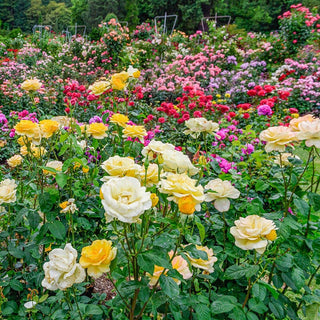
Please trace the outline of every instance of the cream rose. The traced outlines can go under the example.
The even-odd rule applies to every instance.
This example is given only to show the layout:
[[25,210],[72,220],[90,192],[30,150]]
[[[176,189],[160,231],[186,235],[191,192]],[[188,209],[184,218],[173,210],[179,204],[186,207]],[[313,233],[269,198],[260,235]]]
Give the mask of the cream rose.
[[219,124],[201,117],[199,118],[192,118],[186,121],[185,124],[186,125],[188,129],[183,132],[186,134],[190,134],[193,138],[197,138],[200,134],[201,132],[205,132],[211,134],[219,129]]
[[49,254],[49,262],[44,263],[43,268],[45,273],[45,277],[42,282],[42,286],[50,290],[58,290],[56,289],[64,290],[70,287],[75,283],[82,283],[85,279],[85,271],[80,264],[76,262],[77,256],[77,251],[72,247],[70,243],[67,243],[64,249],[56,249],[52,250]]
[[115,218],[126,223],[134,223],[138,221],[140,216],[147,210],[151,208],[152,204],[150,196],[150,192],[146,192],[146,188],[141,186],[138,179],[131,177],[123,177],[119,178],[113,178],[102,185],[101,190],[102,203],[105,210],[105,216],[108,222]]
[[205,189],[210,191],[212,192],[208,192],[205,196],[205,201],[209,202],[214,201],[214,207],[220,212],[224,212],[229,210],[230,206],[230,202],[228,198],[235,199],[239,197],[240,196],[240,192],[234,187],[232,185],[229,181],[223,181],[220,179],[214,179],[209,182],[205,187]]
[[276,239],[276,228],[274,222],[271,220],[266,219],[257,215],[251,215],[244,218],[240,217],[240,219],[235,221],[235,226],[230,228],[230,232],[235,238],[235,245],[244,250],[250,250],[255,249],[258,253],[262,254],[265,250],[268,243],[268,239],[272,241]]
[[162,153],[163,169],[164,171],[176,173],[186,173],[192,176],[198,173],[199,169],[194,166],[191,162],[188,156],[179,151],[173,150],[167,150]]
[[96,95],[100,95],[104,93],[109,87],[110,89],[110,82],[106,81],[98,81],[93,84],[89,86],[89,91],[90,89],[92,93]]
[[304,121],[299,123],[298,126],[299,131],[297,133],[297,139],[300,140],[305,140],[305,143],[307,147],[315,146],[316,148],[320,148],[320,119],[316,119],[313,121]]
[[166,178],[161,180],[159,184],[160,186],[159,191],[169,195],[168,200],[171,200],[178,204],[180,199],[189,196],[191,196],[194,201],[195,210],[199,211],[201,207],[200,208],[200,204],[204,201],[205,197],[203,191],[203,187],[200,185],[196,186],[197,181],[191,178],[185,174],[177,174],[169,173]]
[[150,187],[154,185],[158,184],[159,180],[158,173],[158,165],[153,163],[150,163],[147,169],[147,173],[144,166],[141,166],[139,172],[139,177],[142,185],[146,184],[147,187]]
[[5,179],[0,184],[0,204],[7,203],[12,203],[16,201],[16,190],[17,186],[15,182],[15,180]]
[[316,120],[313,115],[309,114],[306,115],[295,119],[293,119],[291,120],[289,126],[293,131],[299,131],[299,124],[302,122],[312,122]]
[[213,266],[217,259],[214,255],[212,249],[205,246],[202,246],[196,245],[196,249],[199,250],[206,252],[208,259],[204,260],[205,259],[198,259],[192,258],[187,252],[186,254],[192,266],[197,268],[202,269],[210,273],[212,273],[214,270]]
[[149,160],[151,160],[155,159],[158,155],[162,155],[164,152],[169,150],[171,151],[175,150],[175,149],[174,145],[168,143],[164,143],[160,141],[152,140],[151,140],[149,144],[143,148],[141,154],[146,158],[147,156]]
[[21,155],[15,155],[13,156],[7,160],[8,165],[12,168],[16,167],[20,165],[22,163],[23,159]]
[[[141,165],[135,164],[134,160],[128,157],[121,157],[116,155],[116,156],[110,158],[103,162],[101,166],[110,176],[114,177],[118,177],[129,176],[134,177],[138,176],[141,169]],[[104,177],[107,178],[108,180],[108,177]]]
[[[62,171],[63,163],[60,161],[50,161],[44,166],[57,170],[55,171],[60,171],[60,172]],[[43,173],[46,175],[54,175],[57,173],[43,169]]]
[[260,140],[268,142],[267,143],[265,147],[266,152],[277,151],[283,152],[285,149],[286,145],[295,141],[297,141],[296,134],[296,132],[292,131],[291,128],[286,127],[282,126],[277,126],[279,127],[271,127],[266,130],[262,131],[260,134]]

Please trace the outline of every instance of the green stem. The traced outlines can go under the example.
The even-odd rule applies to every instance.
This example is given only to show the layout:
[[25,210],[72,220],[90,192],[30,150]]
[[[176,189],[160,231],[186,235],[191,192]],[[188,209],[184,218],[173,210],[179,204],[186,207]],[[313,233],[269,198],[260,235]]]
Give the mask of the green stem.
[[74,286],[72,286],[73,294],[74,292],[74,297],[76,305],[79,315],[80,319],[83,320],[83,318],[79,307],[76,295],[76,292]]

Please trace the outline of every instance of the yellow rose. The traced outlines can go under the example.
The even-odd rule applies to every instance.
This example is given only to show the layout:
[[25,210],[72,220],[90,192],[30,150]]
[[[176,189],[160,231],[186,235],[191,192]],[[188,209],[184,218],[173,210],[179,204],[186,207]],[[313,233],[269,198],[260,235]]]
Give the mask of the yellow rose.
[[129,75],[129,77],[139,78],[140,76],[140,71],[136,68],[134,68],[130,65],[127,71],[127,72]]
[[90,89],[92,93],[96,95],[100,95],[104,93],[110,86],[110,82],[106,81],[98,81],[93,84],[94,85],[89,86],[89,91]]
[[286,127],[282,126],[277,126],[279,127],[271,127],[266,130],[262,131],[260,134],[260,140],[268,142],[266,143],[265,148],[266,152],[277,151],[281,152],[285,151],[285,146],[297,140],[296,136],[296,132],[292,131],[291,128]]
[[220,179],[214,179],[209,182],[205,187],[205,189],[210,191],[212,192],[208,192],[205,196],[205,201],[209,202],[214,201],[214,207],[220,212],[224,212],[229,210],[230,206],[230,202],[228,198],[235,199],[239,197],[240,196],[240,192],[236,188],[235,189],[229,181],[223,181]]
[[187,255],[189,260],[193,267],[199,268],[204,270],[210,273],[212,273],[214,270],[213,266],[217,259],[213,254],[213,250],[212,249],[205,246],[202,246],[196,245],[196,249],[199,250],[203,251],[207,253],[208,259],[204,260],[199,258],[200,259],[192,258],[187,252],[186,255]]
[[[186,280],[192,277],[192,273],[189,268],[188,263],[182,256],[176,256],[171,260],[172,268],[178,271],[183,277]],[[167,271],[166,269],[164,273],[164,268],[156,265],[154,267],[154,272],[151,276],[148,272],[147,275],[150,279],[149,285],[150,285],[154,286],[157,282],[162,273],[163,274],[166,275],[168,270]],[[174,253],[173,249],[169,253],[170,260],[171,259]],[[178,284],[182,283],[181,282],[181,281],[175,278],[172,279]]]
[[102,123],[93,123],[89,125],[88,124],[87,130],[87,134],[92,136],[93,138],[98,139],[102,139],[106,137],[107,135],[106,131],[109,129]]
[[111,79],[111,83],[112,89],[118,90],[122,90],[125,88],[127,79],[129,78],[129,74],[128,73],[123,71],[123,72],[112,75]]
[[131,125],[126,125],[124,129],[123,128],[123,133],[124,137],[137,138],[141,141],[143,141],[145,136],[148,134],[143,126]]
[[7,143],[7,141],[5,140],[0,140],[0,148],[4,147]]
[[[60,161],[49,161],[51,162],[46,162],[48,163],[44,166],[55,169],[57,171],[61,172],[62,170],[63,163]],[[43,173],[46,175],[51,175],[55,176],[57,174],[54,172],[43,169]]]
[[40,129],[41,131],[41,136],[43,136],[45,138],[50,138],[55,132],[59,130],[59,124],[57,121],[51,120],[43,120],[39,122]]
[[117,249],[112,246],[112,241],[102,240],[96,240],[89,246],[83,248],[81,253],[81,257],[79,261],[80,265],[84,268],[87,268],[88,275],[92,276],[92,277],[96,278],[100,277],[104,273],[110,271],[110,265],[112,260],[116,257]]
[[23,158],[19,155],[15,155],[13,156],[7,160],[8,165],[12,168],[19,166],[22,162]]
[[11,203],[16,201],[16,191],[17,185],[15,184],[15,180],[5,179],[0,184],[0,204],[7,203]]
[[178,203],[179,211],[184,214],[188,215],[192,215],[195,211],[196,202],[195,201],[192,197],[193,196],[189,195],[184,197],[179,198]]
[[230,98],[232,96],[228,93],[226,93],[225,96],[226,98]]
[[26,146],[22,146],[20,149],[20,153],[22,156],[26,156],[28,154],[28,150]]
[[110,122],[117,124],[122,127],[125,127],[127,122],[129,121],[129,118],[126,116],[122,114],[116,113],[114,114],[110,117]]
[[265,251],[268,241],[272,241],[276,239],[276,228],[274,222],[271,220],[266,219],[257,215],[251,215],[244,218],[240,217],[240,219],[235,221],[235,226],[230,228],[230,232],[235,238],[235,245],[244,250],[250,250],[254,249],[261,254]]
[[137,164],[135,164],[134,160],[128,157],[127,157],[113,156],[115,157],[111,157],[102,163],[101,167],[111,176],[115,177],[115,176],[119,177],[128,176],[134,177],[138,176],[139,172],[142,168]]
[[204,198],[203,187],[200,185],[196,186],[197,181],[191,178],[185,174],[177,174],[169,173],[166,179],[162,179],[160,182],[160,186],[159,191],[169,195],[168,200],[171,200],[178,204],[181,197],[182,198],[190,195],[193,199],[195,203],[195,210],[200,211],[200,203],[204,202]]
[[154,207],[158,204],[159,200],[159,197],[154,193],[153,192],[150,196],[150,198],[152,202],[152,207]]
[[47,152],[45,148],[41,147],[31,146],[31,153],[35,158],[39,158],[43,156]]
[[39,125],[29,120],[22,120],[13,128],[15,129],[15,133],[19,135],[24,135],[31,138],[36,137],[39,135]]
[[24,81],[21,85],[21,89],[28,91],[36,91],[41,88],[42,84],[41,83],[38,79],[34,78],[35,79],[29,79]]
[[31,138],[24,136],[22,136],[18,138],[17,141],[20,146],[24,146],[30,143],[32,140]]

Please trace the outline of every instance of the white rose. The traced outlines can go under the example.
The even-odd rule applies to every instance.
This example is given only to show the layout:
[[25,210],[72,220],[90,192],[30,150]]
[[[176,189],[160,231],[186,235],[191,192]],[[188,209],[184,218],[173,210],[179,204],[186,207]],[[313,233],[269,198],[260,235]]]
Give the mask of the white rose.
[[11,203],[16,201],[16,190],[17,184],[16,186],[15,180],[5,179],[0,184],[0,204],[5,203]]
[[224,212],[229,210],[230,206],[230,202],[228,198],[235,199],[239,197],[240,196],[240,192],[236,188],[235,189],[229,181],[223,181],[220,179],[214,179],[209,182],[205,187],[206,190],[209,190],[214,192],[210,192],[205,195],[205,201],[209,202],[214,201],[214,207],[220,212]]
[[141,186],[139,180],[133,177],[126,177],[119,178],[112,178],[101,186],[101,193],[102,203],[104,207],[107,221],[110,221],[115,218],[126,223],[134,223],[139,221],[139,217],[147,210],[151,208],[152,204],[150,196],[150,192],[145,192],[146,188]]
[[168,172],[179,173],[179,174],[183,173],[187,173],[192,176],[198,173],[199,169],[194,166],[193,165],[190,160],[188,156],[179,151],[173,150],[168,150],[163,152],[162,156],[163,164],[163,169]]
[[85,279],[85,271],[78,262],[76,264],[77,255],[77,251],[72,247],[70,243],[67,243],[64,249],[56,249],[52,250],[49,254],[49,262],[44,263],[43,268],[45,273],[45,277],[42,282],[42,286],[50,290],[58,290],[56,289],[64,290],[70,287],[75,283],[82,283]]

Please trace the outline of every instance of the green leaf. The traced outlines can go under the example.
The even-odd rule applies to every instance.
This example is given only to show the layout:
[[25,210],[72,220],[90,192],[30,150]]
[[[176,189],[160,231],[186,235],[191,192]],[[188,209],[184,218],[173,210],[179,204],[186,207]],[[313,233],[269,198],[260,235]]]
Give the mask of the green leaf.
[[257,298],[261,301],[263,301],[265,299],[267,292],[267,290],[265,286],[264,286],[259,283],[255,283],[252,288],[252,295]]
[[237,300],[235,297],[231,296],[218,296],[215,301],[211,304],[211,309],[212,313],[217,314],[223,313],[227,313],[231,311],[236,306]]
[[65,174],[61,172],[58,172],[56,175],[56,181],[60,188],[62,188],[67,184],[68,176]]
[[52,223],[49,224],[49,229],[53,236],[58,239],[62,240],[65,239],[66,232],[66,228],[65,227],[60,221],[57,220]]
[[311,320],[318,320],[319,318],[318,316],[320,304],[318,303],[313,303],[313,304],[306,306],[306,319]]
[[246,315],[243,308],[239,306],[235,307],[237,308],[234,308],[232,314],[230,316],[231,319],[236,320],[247,320]]
[[40,216],[39,216],[38,212],[34,211],[29,211],[28,214],[27,218],[29,222],[29,224],[32,229],[36,229],[38,226],[41,220]]
[[257,313],[261,314],[265,313],[268,309],[268,307],[258,298],[253,298],[249,300],[248,305],[250,309],[251,310]]
[[22,291],[24,288],[22,284],[23,283],[21,283],[17,280],[16,279],[12,279],[10,282],[10,286],[13,290],[18,291]]
[[259,282],[258,280],[258,284],[265,287],[272,295],[276,300],[279,296],[279,293],[278,292],[274,287],[267,283],[260,280]]
[[173,280],[173,278],[163,275],[161,275],[160,278],[160,284],[161,288],[166,295],[173,299],[175,299],[178,297],[179,293],[179,287],[177,283]]
[[13,315],[18,310],[18,306],[16,302],[14,301],[6,301],[8,302],[4,302],[1,306],[1,314],[4,316]]
[[45,213],[46,213],[50,212],[52,208],[54,203],[53,202],[50,193],[46,192],[44,193],[39,195],[38,200],[39,198],[39,203],[41,211]]
[[316,211],[320,210],[320,195],[315,193],[308,192],[308,194],[307,195],[311,205],[313,206],[314,210],[315,211]]
[[210,308],[206,305],[202,304],[198,304],[195,306],[195,310],[197,317],[197,319],[202,320],[211,320],[211,313]]
[[195,221],[197,228],[198,228],[201,242],[203,242],[205,237],[205,227],[203,226],[199,217],[195,215]]
[[254,265],[246,267],[245,274],[246,272],[246,277],[249,278],[255,275],[259,270],[259,266],[257,265]]
[[184,248],[190,255],[191,257],[195,259],[199,259],[208,260],[208,256],[206,252],[201,250],[198,250],[195,245],[191,244],[193,245],[189,245]]
[[267,190],[269,187],[270,186],[266,181],[258,180],[256,184],[255,185],[255,189],[257,192],[261,192]]
[[138,256],[138,264],[143,270],[149,272],[147,273],[153,274],[154,270],[154,265],[155,265],[169,269],[173,268],[169,262],[169,257],[166,251],[164,253],[163,248],[157,248],[159,249],[154,248],[154,249],[141,253]]
[[88,315],[99,315],[103,314],[103,310],[97,305],[90,304],[86,306],[85,313]]
[[245,276],[246,274],[246,267],[242,267],[237,265],[234,265],[226,269],[224,276],[224,278],[228,280],[239,279]]
[[250,320],[259,320],[259,319],[256,314],[252,313],[253,312],[248,312],[247,315],[247,319]]
[[286,272],[289,269],[293,267],[293,256],[289,254],[287,254],[285,255],[280,257],[276,259],[275,264],[276,262],[276,266],[279,270],[284,271]]
[[305,216],[308,216],[309,211],[310,207],[308,203],[302,199],[298,198],[294,199],[294,204],[296,207],[299,213]]
[[278,319],[283,319],[285,315],[283,308],[281,304],[281,303],[276,300],[272,298],[268,305],[273,315]]
[[304,271],[299,268],[295,267],[292,272],[292,279],[294,282],[298,290],[299,290],[304,286],[305,282],[305,280]]

